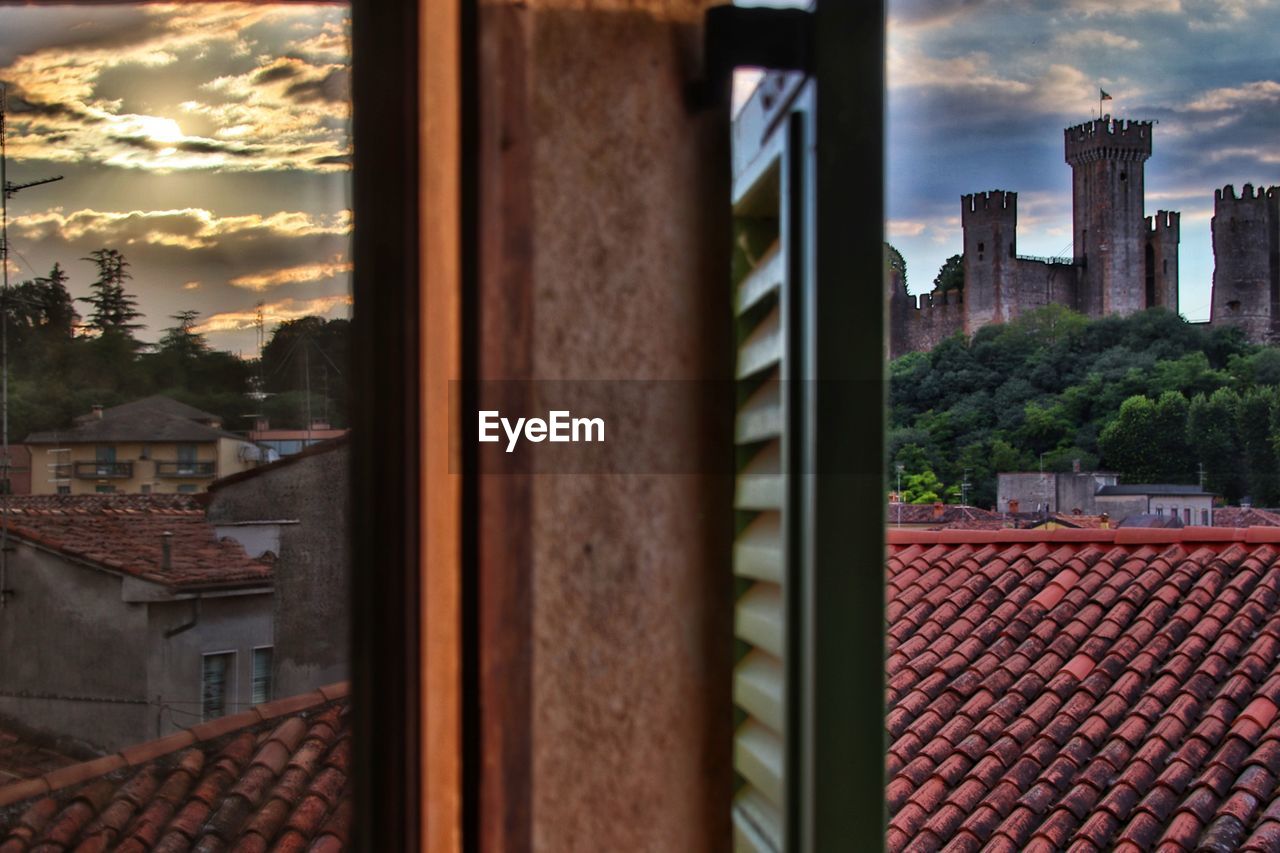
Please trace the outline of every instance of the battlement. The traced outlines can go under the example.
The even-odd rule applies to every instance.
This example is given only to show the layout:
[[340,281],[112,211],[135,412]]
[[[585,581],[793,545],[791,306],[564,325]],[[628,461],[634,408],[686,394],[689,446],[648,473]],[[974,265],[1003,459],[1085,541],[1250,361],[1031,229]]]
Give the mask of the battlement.
[[1103,159],[1144,160],[1151,156],[1153,121],[1114,119],[1108,115],[1065,129],[1064,133],[1066,162],[1072,165]]
[[1001,218],[1016,215],[1016,207],[1017,193],[1013,191],[993,190],[985,192],[969,194],[962,196],[962,218],[966,218],[971,215],[984,215]]
[[940,309],[949,306],[959,306],[963,304],[963,291],[953,289],[939,292],[936,291],[919,295],[916,299],[916,310]]
[[1234,186],[1229,184],[1223,188],[1215,191],[1215,213],[1220,209],[1256,206],[1260,202],[1280,198],[1280,187],[1275,186],[1254,188],[1253,184],[1246,184],[1242,187],[1241,194],[1237,197]]
[[1160,210],[1153,216],[1145,217],[1147,231],[1153,234],[1161,232],[1171,232],[1175,237],[1179,235],[1180,225],[1180,212]]

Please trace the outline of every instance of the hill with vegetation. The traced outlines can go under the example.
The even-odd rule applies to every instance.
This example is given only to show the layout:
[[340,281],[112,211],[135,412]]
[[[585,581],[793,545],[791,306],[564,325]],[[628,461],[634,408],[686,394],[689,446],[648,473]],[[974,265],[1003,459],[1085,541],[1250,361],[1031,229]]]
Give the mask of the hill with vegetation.
[[1202,472],[1206,487],[1233,502],[1248,494],[1258,506],[1280,506],[1280,349],[1249,344],[1237,330],[1190,323],[1165,309],[1152,309],[1135,315],[1089,320],[1060,306],[1050,306],[1007,324],[983,327],[969,341],[959,334],[926,353],[910,353],[890,363],[889,483],[894,483],[900,467],[906,501],[958,500],[967,471],[970,504],[994,506],[997,472],[1009,471],[1067,471],[1078,458],[1082,468],[1118,471],[1123,482],[1198,483]]

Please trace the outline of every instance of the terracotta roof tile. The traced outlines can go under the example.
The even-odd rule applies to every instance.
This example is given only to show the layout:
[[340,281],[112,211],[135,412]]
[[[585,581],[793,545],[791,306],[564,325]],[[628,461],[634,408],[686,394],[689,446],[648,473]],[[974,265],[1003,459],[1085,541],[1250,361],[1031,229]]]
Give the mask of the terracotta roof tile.
[[[239,544],[229,539],[218,540],[201,507],[185,495],[62,495],[58,496],[11,496],[9,500],[10,530],[19,539],[110,571],[179,589],[265,585],[272,580],[271,558],[250,558]],[[170,534],[170,568],[162,568],[163,534]]]
[[[308,849],[345,850],[349,842],[351,788],[348,775],[350,722],[346,688],[334,687],[274,703],[265,720],[259,714],[239,715],[238,729],[199,727],[103,758],[53,771],[44,776],[0,788],[0,851],[7,853],[108,850],[159,853]],[[210,737],[196,737],[197,728]]]
[[889,531],[890,552],[906,558],[888,561],[892,688],[889,716],[892,737],[889,850],[946,849],[1189,850],[1280,850],[1280,596],[1280,553],[1272,539],[1244,530],[1189,527],[1175,530]]

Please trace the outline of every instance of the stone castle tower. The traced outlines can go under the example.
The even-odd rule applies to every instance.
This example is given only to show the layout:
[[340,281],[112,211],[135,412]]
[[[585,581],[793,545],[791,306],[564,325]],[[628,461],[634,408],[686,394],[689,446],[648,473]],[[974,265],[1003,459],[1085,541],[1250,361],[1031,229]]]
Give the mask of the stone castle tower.
[[[987,324],[1008,322],[1022,314],[1050,304],[1060,304],[1093,318],[1163,307],[1178,312],[1178,254],[1180,214],[1163,210],[1150,217],[1145,216],[1144,163],[1152,154],[1153,123],[1104,117],[1064,129],[1065,159],[1073,173],[1073,250],[1071,258],[1037,258],[1017,255],[1017,193],[1000,190],[964,195],[962,201],[964,293],[924,296],[916,305],[894,288],[889,299],[891,351],[894,355],[928,349],[959,330],[971,335]],[[1280,328],[1280,310],[1270,313]]]
[[1245,184],[1238,198],[1232,185],[1215,191],[1215,212],[1211,223],[1215,261],[1212,293],[1211,324],[1240,327],[1251,341],[1259,343],[1280,343],[1280,187],[1259,188],[1256,192],[1251,184]]

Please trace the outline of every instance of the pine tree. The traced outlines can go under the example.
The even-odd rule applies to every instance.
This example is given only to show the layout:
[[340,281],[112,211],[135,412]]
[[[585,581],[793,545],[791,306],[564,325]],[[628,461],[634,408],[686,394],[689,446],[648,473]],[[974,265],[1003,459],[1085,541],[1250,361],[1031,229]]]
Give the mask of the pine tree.
[[79,298],[94,307],[84,328],[101,336],[119,336],[132,340],[134,331],[143,325],[131,322],[142,315],[137,309],[136,295],[125,292],[125,282],[133,277],[128,271],[129,264],[117,249],[98,249],[85,259],[93,262],[98,267],[98,277],[91,285],[94,295]]

